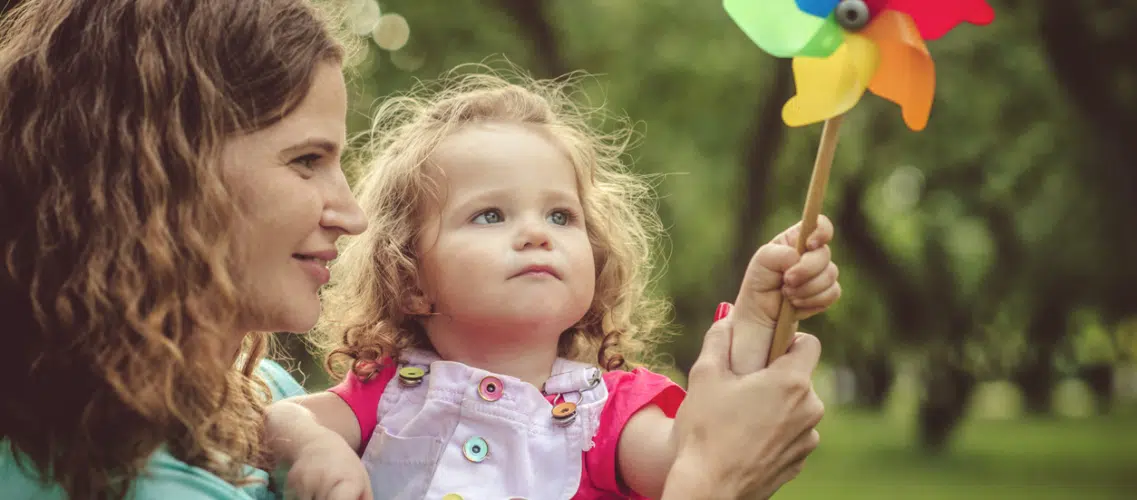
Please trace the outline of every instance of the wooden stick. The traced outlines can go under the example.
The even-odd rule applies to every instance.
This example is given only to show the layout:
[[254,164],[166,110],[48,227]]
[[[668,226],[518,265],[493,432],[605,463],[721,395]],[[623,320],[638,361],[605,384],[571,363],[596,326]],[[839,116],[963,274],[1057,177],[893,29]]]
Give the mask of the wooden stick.
[[[817,227],[817,219],[820,214],[838,139],[838,131],[845,115],[839,115],[827,120],[824,124],[821,138],[804,207],[799,237],[796,243],[796,249],[799,254],[805,253],[808,238]],[[794,318],[796,311],[792,303],[783,297],[768,357],[767,366],[787,351],[795,335],[797,323]]]

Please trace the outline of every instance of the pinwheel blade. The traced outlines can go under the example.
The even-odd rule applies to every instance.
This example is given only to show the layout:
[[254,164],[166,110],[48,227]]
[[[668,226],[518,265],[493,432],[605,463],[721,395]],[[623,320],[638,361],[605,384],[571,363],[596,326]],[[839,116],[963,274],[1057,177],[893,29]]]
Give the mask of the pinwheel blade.
[[[749,38],[760,48],[773,56],[782,58],[806,55],[813,57],[824,57],[830,55],[841,44],[842,32],[832,19],[812,15],[802,11],[794,0],[724,0],[724,7],[728,14]],[[801,53],[808,47],[809,54]]]
[[893,10],[910,15],[918,28],[923,40],[933,40],[938,39],[961,23],[966,22],[976,25],[988,25],[994,20],[995,12],[985,0],[885,0],[882,11]]
[[807,43],[796,55],[800,57],[806,57],[823,58],[832,55],[843,42],[845,37],[845,32],[836,21],[833,15],[830,15],[814,35]]
[[879,52],[879,65],[869,85],[870,91],[899,105],[905,122],[910,129],[920,131],[926,126],[933,101],[935,85],[935,67],[913,19],[909,15],[893,10],[887,10],[880,13],[860,34],[873,41]]
[[783,108],[783,119],[788,126],[800,126],[822,121],[846,112],[857,103],[872,79],[878,65],[879,55],[876,47],[872,41],[858,34],[847,34],[845,41],[832,55],[826,58],[797,57],[792,60],[796,93]]
[[828,17],[834,10],[841,0],[796,0],[796,4],[801,11],[819,17]]

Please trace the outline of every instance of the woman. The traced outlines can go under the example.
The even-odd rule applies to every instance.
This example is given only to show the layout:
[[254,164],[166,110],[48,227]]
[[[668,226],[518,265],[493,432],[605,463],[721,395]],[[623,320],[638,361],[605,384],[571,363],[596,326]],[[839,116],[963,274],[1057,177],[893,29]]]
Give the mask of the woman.
[[[361,232],[366,225],[339,166],[345,139],[346,94],[340,64],[343,55],[320,16],[303,0],[198,0],[190,3],[152,0],[38,0],[15,8],[0,24],[0,231],[0,293],[7,344],[0,351],[0,376],[11,387],[0,400],[0,479],[6,498],[272,498],[260,452],[260,413],[266,401],[303,392],[276,363],[261,360],[266,336],[253,332],[309,330],[319,314],[319,296],[338,237]],[[811,431],[822,412],[807,384],[817,346],[810,336],[768,371],[740,378],[725,370],[731,320],[717,322],[691,381],[691,396],[706,401],[676,422],[687,430],[680,461],[667,481],[672,498],[732,497],[747,491],[770,493],[794,475],[816,442]],[[762,411],[770,417],[761,422],[738,418],[716,423],[724,399],[743,400],[728,411]],[[763,450],[732,448],[741,432],[762,435]],[[735,333],[755,334],[757,326],[744,324],[746,304],[739,304]]]

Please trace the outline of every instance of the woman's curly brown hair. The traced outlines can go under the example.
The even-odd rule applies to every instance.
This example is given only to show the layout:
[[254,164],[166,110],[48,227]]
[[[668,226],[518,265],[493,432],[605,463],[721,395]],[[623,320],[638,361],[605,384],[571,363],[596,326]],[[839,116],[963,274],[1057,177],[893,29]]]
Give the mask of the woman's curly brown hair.
[[576,169],[588,234],[594,252],[597,278],[595,298],[586,316],[560,336],[559,356],[594,361],[609,371],[640,360],[665,322],[669,304],[650,295],[656,238],[662,234],[662,225],[654,209],[651,186],[644,177],[628,172],[624,159],[633,131],[621,120],[615,132],[603,132],[593,119],[604,116],[602,108],[588,108],[577,102],[580,74],[553,80],[535,80],[514,72],[514,82],[479,63],[470,74],[461,66],[436,82],[423,83],[403,95],[387,99],[378,110],[372,131],[372,158],[357,185],[358,199],[368,216],[369,230],[349,240],[332,268],[333,282],[324,292],[324,313],[321,325],[309,337],[325,355],[326,370],[339,378],[349,366],[358,376],[367,377],[376,369],[373,361],[398,356],[406,347],[430,347],[420,321],[424,312],[416,302],[417,260],[414,249],[425,204],[439,201],[428,168],[428,158],[441,141],[465,124],[490,121],[529,124],[544,127],[566,148]]
[[7,385],[0,402],[0,441],[9,443],[21,463],[44,480],[58,484],[73,498],[121,498],[154,452],[164,445],[174,456],[236,484],[242,481],[244,463],[259,464],[261,413],[268,389],[253,373],[264,349],[265,334],[247,335],[240,368],[231,353],[242,297],[233,277],[235,205],[218,166],[226,139],[275,124],[305,98],[318,62],[339,62],[343,51],[327,30],[325,20],[305,0],[38,0],[18,5],[0,24],[0,300],[4,314],[4,344],[0,350],[0,377]]

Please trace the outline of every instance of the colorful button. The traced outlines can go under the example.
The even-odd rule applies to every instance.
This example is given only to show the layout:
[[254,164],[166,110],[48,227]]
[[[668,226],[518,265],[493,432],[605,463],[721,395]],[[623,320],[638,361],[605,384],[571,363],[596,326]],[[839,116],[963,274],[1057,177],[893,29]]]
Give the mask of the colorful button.
[[502,381],[496,377],[492,376],[487,376],[481,380],[478,390],[480,397],[487,401],[493,402],[498,400],[502,397],[503,387]]
[[463,497],[461,495],[454,493],[450,493],[443,496],[441,500],[463,500]]
[[399,369],[398,374],[400,383],[406,386],[416,386],[421,383],[426,373],[424,369],[417,367],[407,366]]
[[466,459],[475,463],[479,463],[486,459],[489,453],[488,444],[482,437],[472,437],[466,441],[463,448],[463,452]]
[[565,401],[567,402],[562,402],[553,407],[551,412],[555,422],[560,425],[565,426],[569,425],[575,420],[577,412],[575,403]]

